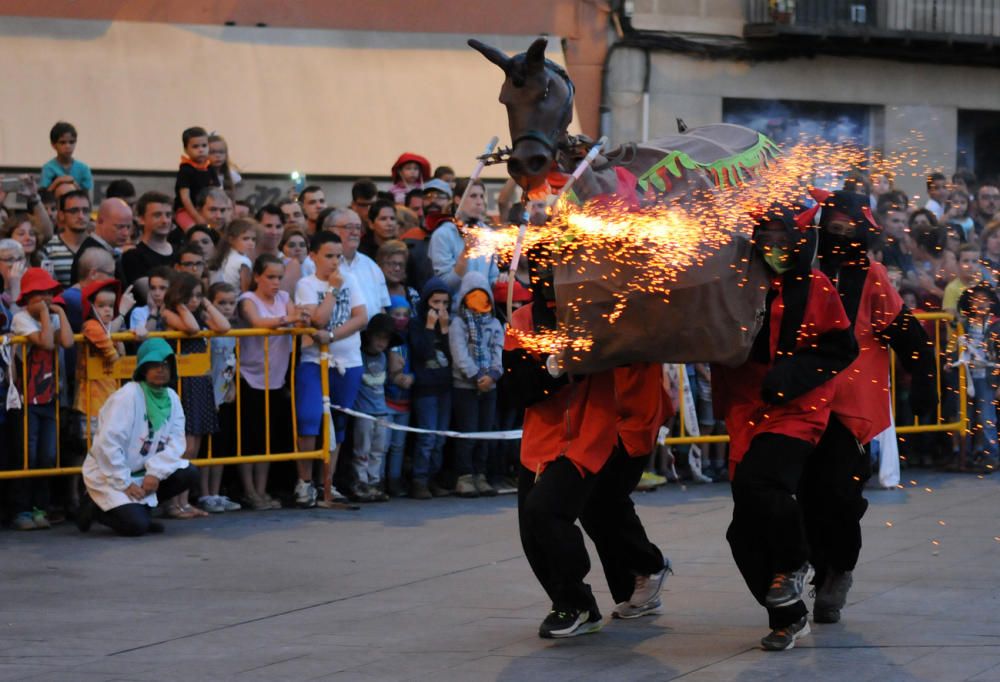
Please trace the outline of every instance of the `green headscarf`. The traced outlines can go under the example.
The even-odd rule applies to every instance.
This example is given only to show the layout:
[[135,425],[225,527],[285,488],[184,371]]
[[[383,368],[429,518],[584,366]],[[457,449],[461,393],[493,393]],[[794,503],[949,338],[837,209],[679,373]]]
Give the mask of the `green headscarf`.
[[144,379],[145,374],[142,368],[145,364],[153,362],[162,362],[173,356],[173,351],[165,340],[159,338],[149,339],[142,343],[137,352],[137,367],[132,379],[138,382],[144,394],[145,398],[147,417],[154,433],[170,418],[172,403],[170,395],[166,386],[158,387],[150,386]]

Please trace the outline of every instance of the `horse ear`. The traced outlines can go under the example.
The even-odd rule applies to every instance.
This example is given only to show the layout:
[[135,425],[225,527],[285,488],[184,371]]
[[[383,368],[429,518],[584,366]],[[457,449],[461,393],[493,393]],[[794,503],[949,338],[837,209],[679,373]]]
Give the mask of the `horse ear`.
[[526,52],[525,63],[527,70],[531,71],[539,69],[544,65],[547,42],[547,38],[538,38],[532,44]]
[[506,73],[509,69],[511,58],[497,48],[485,44],[475,39],[469,39],[467,42],[469,46],[478,51],[490,61],[502,69]]

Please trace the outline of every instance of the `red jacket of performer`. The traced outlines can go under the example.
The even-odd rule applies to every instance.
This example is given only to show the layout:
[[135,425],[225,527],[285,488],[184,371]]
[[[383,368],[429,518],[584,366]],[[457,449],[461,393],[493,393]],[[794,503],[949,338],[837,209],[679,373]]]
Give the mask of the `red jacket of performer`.
[[866,254],[869,242],[878,234],[879,227],[871,214],[867,197],[854,192],[840,191],[830,194],[813,191],[818,200],[819,244],[818,252],[821,269],[834,283],[852,327],[859,350],[858,357],[834,380],[835,390],[832,411],[862,445],[867,443],[891,424],[889,376],[890,372],[889,346],[896,351],[903,366],[914,377],[910,394],[913,413],[923,418],[935,409],[937,401],[934,352],[923,328],[905,306],[881,263],[871,263]]
[[617,412],[617,432],[628,455],[634,457],[642,457],[650,454],[653,450],[659,429],[675,411],[663,384],[662,364],[656,363],[636,363],[614,368],[614,396]]
[[849,321],[834,287],[825,275],[811,266],[816,246],[816,231],[812,228],[800,229],[793,214],[786,209],[775,207],[763,218],[755,231],[755,241],[775,275],[767,295],[763,321],[746,362],[735,369],[716,365],[712,369],[713,399],[716,413],[724,417],[730,437],[730,467],[733,471],[755,436],[765,433],[777,433],[817,444],[827,425],[835,389],[830,380],[855,360],[857,349],[849,328]]
[[553,331],[556,326],[554,293],[550,270],[541,274],[533,261],[532,272],[533,303],[517,310],[513,315],[504,350],[504,381],[508,383],[509,392],[518,398],[525,407],[525,412],[520,457],[522,466],[539,474],[549,463],[560,457],[568,457],[581,472],[598,473],[610,457],[617,440],[614,371],[610,370],[587,375],[552,377],[545,367],[548,356],[524,348],[516,332]]

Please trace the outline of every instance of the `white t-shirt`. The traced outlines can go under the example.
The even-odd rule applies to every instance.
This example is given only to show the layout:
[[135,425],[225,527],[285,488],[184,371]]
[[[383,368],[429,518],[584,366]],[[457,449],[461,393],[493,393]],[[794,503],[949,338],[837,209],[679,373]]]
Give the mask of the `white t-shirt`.
[[369,320],[379,313],[384,312],[390,304],[390,300],[384,273],[372,259],[358,251],[350,264],[341,257],[340,272],[352,274],[361,288]]
[[[349,320],[354,307],[365,305],[365,301],[355,279],[350,274],[342,272],[344,281],[339,291],[326,330],[334,330]],[[337,338],[329,347],[333,363],[342,368],[362,366],[360,330],[344,338]],[[329,286],[327,282],[319,279],[314,274],[300,279],[296,286],[294,301],[297,306],[308,305],[313,306],[321,304]],[[319,363],[319,349],[315,344],[307,346],[304,339],[300,358],[302,362]]]
[[[26,310],[22,310],[14,315],[11,325],[12,334],[16,336],[24,336],[41,331],[40,323]],[[60,317],[56,314],[50,313],[51,328],[55,332],[60,329]]]
[[301,265],[301,275],[304,277],[308,276],[315,275],[316,269],[315,263],[310,256],[307,256]]
[[246,267],[252,271],[253,265],[251,261],[248,257],[234,250],[227,255],[222,264],[218,274],[218,280],[229,284],[233,286],[239,291],[241,288],[241,282],[240,275],[242,267]]

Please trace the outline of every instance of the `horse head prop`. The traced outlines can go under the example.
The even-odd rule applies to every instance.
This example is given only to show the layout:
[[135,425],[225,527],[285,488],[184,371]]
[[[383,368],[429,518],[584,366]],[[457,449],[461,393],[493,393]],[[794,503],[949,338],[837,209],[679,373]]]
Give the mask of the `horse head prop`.
[[498,99],[507,109],[512,146],[507,161],[509,175],[525,190],[529,191],[543,186],[560,150],[571,146],[566,131],[572,117],[575,88],[564,68],[544,58],[547,39],[539,37],[526,51],[511,58],[498,49],[473,39],[467,43],[502,69],[506,77]]

